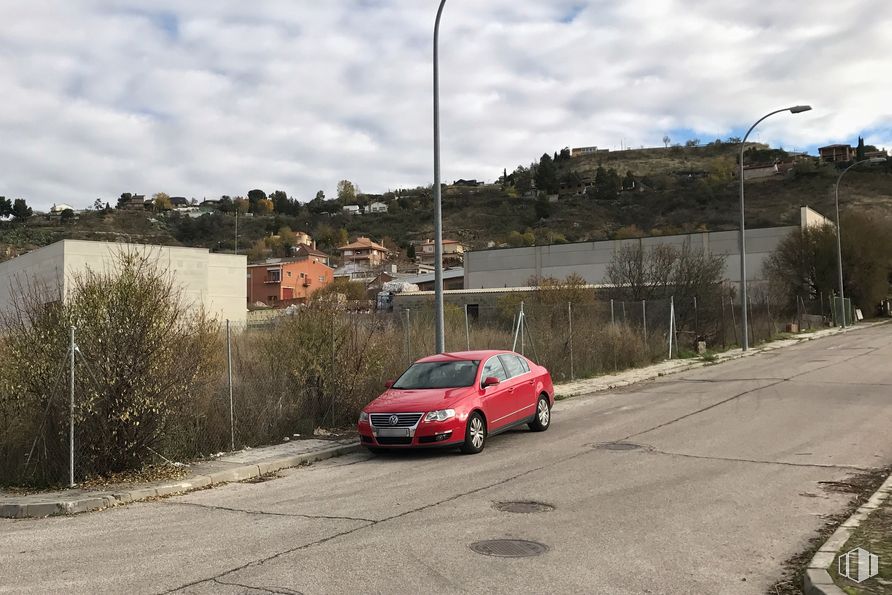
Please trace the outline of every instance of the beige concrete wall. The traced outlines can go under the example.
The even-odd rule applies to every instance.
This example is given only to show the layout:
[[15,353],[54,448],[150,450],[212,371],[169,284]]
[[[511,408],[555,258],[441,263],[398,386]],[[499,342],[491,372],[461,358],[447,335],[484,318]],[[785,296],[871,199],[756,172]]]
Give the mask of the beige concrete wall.
[[[565,278],[572,273],[580,274],[589,284],[605,284],[607,268],[614,256],[623,246],[640,244],[646,248],[659,245],[681,246],[688,242],[693,247],[724,256],[726,261],[725,276],[729,281],[740,282],[738,231],[726,231],[635,239],[465,252],[465,289],[472,289],[528,286],[531,278],[542,277]],[[779,227],[747,230],[747,278],[751,281],[761,281],[764,261],[778,245],[796,227]]]
[[825,217],[821,214],[806,206],[802,206],[800,215],[801,227],[804,230],[809,227],[818,226],[818,227],[829,224],[831,225],[835,224],[831,220]]
[[65,240],[0,264],[0,307],[8,303],[17,283],[26,283],[36,280],[42,283],[61,283],[64,293],[68,292],[72,278],[88,270],[101,271],[111,269],[115,264],[117,255],[123,250],[134,250],[150,256],[164,270],[169,272],[180,289],[186,302],[192,306],[203,306],[208,313],[220,319],[243,323],[246,319],[246,256],[212,254],[206,249],[178,247],[136,245],[118,243]]

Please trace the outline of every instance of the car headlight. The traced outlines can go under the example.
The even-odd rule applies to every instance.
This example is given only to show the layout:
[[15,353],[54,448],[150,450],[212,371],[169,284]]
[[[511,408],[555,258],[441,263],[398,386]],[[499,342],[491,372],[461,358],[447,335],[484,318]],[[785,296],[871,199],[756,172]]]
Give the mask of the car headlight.
[[368,422],[369,418],[369,414],[364,411],[362,411],[359,416],[359,423]]
[[428,422],[438,421],[439,422],[445,421],[455,416],[455,411],[452,409],[444,409],[446,410],[441,410],[429,412],[425,417],[425,421]]

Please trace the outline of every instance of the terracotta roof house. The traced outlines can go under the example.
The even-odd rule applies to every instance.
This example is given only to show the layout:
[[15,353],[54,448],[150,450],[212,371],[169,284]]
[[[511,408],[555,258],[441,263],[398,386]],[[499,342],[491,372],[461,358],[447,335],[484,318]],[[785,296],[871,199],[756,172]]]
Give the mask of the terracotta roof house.
[[389,250],[383,246],[366,237],[360,236],[356,241],[338,248],[345,263],[353,263],[372,268],[380,266],[385,261],[389,254]]

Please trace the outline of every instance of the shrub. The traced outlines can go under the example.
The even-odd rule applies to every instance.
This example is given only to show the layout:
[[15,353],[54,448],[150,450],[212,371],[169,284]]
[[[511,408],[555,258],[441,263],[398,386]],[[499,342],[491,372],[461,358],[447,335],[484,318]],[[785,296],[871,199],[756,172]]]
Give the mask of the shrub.
[[157,267],[149,254],[123,251],[116,255],[114,267],[103,271],[89,270],[72,278],[65,299],[48,302],[38,289],[24,292],[15,307],[3,315],[4,336],[0,374],[0,417],[20,430],[17,438],[1,441],[0,450],[4,478],[43,484],[57,483],[67,476],[68,400],[67,377],[70,327],[76,327],[76,368],[75,419],[78,476],[117,472],[139,468],[150,458],[168,432],[171,419],[211,387],[211,380],[220,369],[215,354],[221,353],[217,323],[189,307],[169,273]]

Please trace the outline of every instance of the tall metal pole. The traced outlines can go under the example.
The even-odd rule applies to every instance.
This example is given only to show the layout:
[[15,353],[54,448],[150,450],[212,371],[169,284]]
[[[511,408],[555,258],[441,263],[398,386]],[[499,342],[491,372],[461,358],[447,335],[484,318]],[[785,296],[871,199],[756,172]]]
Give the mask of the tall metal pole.
[[471,348],[470,345],[470,334],[469,321],[468,304],[464,304],[464,308],[466,331],[467,345],[467,349],[469,352]]
[[837,244],[838,268],[838,284],[840,303],[840,307],[842,315],[842,328],[846,328],[847,324],[847,312],[845,306],[845,299],[843,273],[843,267],[841,247],[841,228],[839,202],[839,189],[843,176],[850,170],[863,163],[880,162],[885,160],[882,158],[871,158],[857,161],[845,169],[838,177],[835,187],[836,234]]
[[75,328],[73,325],[70,329],[70,418],[69,438],[70,456],[69,466],[70,480],[70,487],[75,487],[74,463],[75,453]]
[[742,140],[739,161],[739,178],[740,198],[739,202],[740,218],[739,244],[740,256],[740,288],[741,298],[742,350],[745,351],[749,348],[748,333],[747,302],[746,261],[745,226],[744,166],[744,154],[747,138],[760,123],[772,115],[787,111],[795,114],[811,110],[811,106],[793,106],[768,113],[751,126]]
[[433,189],[434,199],[435,249],[435,277],[434,281],[435,301],[436,353],[445,353],[445,331],[443,293],[443,269],[442,254],[443,248],[441,178],[440,163],[440,129],[439,106],[439,31],[441,19],[446,0],[441,0],[436,18],[434,33],[433,62],[434,159],[434,185]]
[[234,411],[233,388],[232,365],[231,332],[231,325],[229,320],[226,320],[227,351],[228,381],[230,416],[231,442],[231,450],[235,451],[234,422]]

